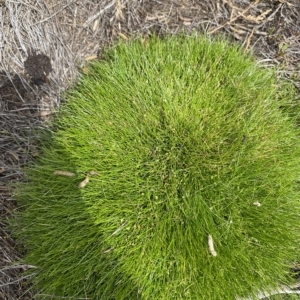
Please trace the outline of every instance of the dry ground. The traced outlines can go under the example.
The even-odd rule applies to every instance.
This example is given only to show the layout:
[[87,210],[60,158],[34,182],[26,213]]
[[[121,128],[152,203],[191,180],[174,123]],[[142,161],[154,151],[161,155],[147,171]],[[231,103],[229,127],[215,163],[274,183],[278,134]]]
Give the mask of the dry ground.
[[[207,33],[211,35],[224,34],[230,38],[239,41],[245,49],[253,49],[260,63],[266,66],[278,66],[277,77],[291,80],[300,91],[300,0],[126,0],[0,0],[0,250],[0,300],[33,299],[32,293],[26,284],[27,279],[22,271],[34,266],[23,265],[17,262],[22,256],[22,251],[10,234],[6,226],[6,220],[18,208],[11,192],[14,183],[22,179],[22,167],[32,160],[38,153],[38,137],[34,132],[34,128],[46,126],[53,111],[59,108],[63,91],[72,85],[87,61],[101,55],[103,49],[119,38],[124,39],[141,34],[148,35],[154,32],[158,34],[198,31]],[[51,68],[47,68],[47,58],[50,58]]]

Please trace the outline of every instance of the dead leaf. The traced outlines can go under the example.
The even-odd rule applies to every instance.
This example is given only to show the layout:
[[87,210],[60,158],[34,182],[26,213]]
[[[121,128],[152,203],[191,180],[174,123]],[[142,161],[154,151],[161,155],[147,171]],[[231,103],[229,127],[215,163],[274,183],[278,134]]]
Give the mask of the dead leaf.
[[96,19],[94,22],[92,29],[93,33],[94,32],[98,29],[99,25],[99,19]]
[[215,257],[216,255],[217,257],[217,252],[215,251],[214,246],[212,235],[209,234],[208,237],[208,245],[210,254]]
[[186,21],[184,21],[183,24],[185,26],[189,26],[193,23]]
[[193,20],[194,19],[190,18],[183,17],[179,15],[179,17],[178,18],[182,21],[188,22],[192,22]]
[[54,175],[57,175],[70,177],[74,177],[76,174],[71,172],[58,170],[54,172]]
[[87,177],[82,181],[80,182],[78,186],[79,188],[83,188],[88,184],[89,180],[89,178]]
[[129,38],[124,34],[120,32],[118,32],[118,35],[125,40],[129,40]]
[[85,61],[89,61],[97,59],[97,55],[93,55],[85,57]]
[[93,176],[96,175],[97,175],[99,174],[95,171],[90,171],[89,174]]

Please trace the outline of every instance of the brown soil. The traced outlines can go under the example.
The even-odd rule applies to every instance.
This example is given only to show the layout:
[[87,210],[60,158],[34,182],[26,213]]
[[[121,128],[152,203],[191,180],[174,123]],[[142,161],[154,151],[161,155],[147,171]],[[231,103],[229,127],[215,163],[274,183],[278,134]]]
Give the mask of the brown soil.
[[222,34],[241,43],[245,49],[252,49],[261,64],[267,67],[276,66],[278,78],[284,78],[290,81],[300,90],[300,6],[299,0],[144,0],[26,0],[0,0],[0,249],[0,300],[33,299],[32,291],[26,286],[27,279],[23,271],[33,267],[19,263],[22,253],[20,247],[10,235],[6,222],[7,218],[12,216],[17,206],[12,194],[12,188],[15,182],[23,180],[22,167],[30,162],[38,153],[38,138],[32,129],[46,126],[51,114],[60,107],[62,92],[72,85],[88,60],[101,56],[102,50],[118,39],[127,39],[141,34],[148,35],[154,32],[160,34],[199,31],[211,35]]

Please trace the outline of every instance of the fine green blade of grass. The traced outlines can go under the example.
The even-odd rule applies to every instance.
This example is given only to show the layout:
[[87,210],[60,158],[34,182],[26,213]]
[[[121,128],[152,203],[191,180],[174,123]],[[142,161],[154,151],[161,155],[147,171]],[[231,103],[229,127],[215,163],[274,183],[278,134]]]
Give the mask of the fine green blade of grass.
[[[14,223],[15,232],[21,237],[28,252],[26,262],[37,266],[38,272],[34,280],[43,300],[44,295],[111,300],[140,299],[144,300],[171,299],[234,299],[239,296],[252,296],[259,290],[268,290],[280,283],[290,283],[289,266],[298,255],[299,237],[299,189],[298,185],[300,160],[299,130],[296,126],[296,112],[290,113],[293,94],[289,85],[279,86],[272,73],[257,66],[253,58],[243,54],[239,47],[220,40],[211,41],[202,36],[180,37],[156,38],[120,43],[103,55],[103,61],[91,63],[88,74],[82,76],[78,85],[66,95],[68,102],[58,115],[51,138],[45,143],[43,157],[28,172],[28,182],[18,188],[17,199],[24,208]],[[57,170],[73,172],[73,177],[54,175]],[[78,188],[78,184],[88,176],[90,182],[83,188]],[[208,245],[209,235],[213,239],[216,257]]]

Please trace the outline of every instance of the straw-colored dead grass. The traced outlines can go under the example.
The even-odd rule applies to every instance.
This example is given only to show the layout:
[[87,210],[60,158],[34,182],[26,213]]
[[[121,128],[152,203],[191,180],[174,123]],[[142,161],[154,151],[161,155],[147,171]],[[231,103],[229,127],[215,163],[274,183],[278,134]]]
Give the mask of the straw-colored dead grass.
[[[147,34],[154,31],[160,34],[196,30],[209,32],[213,34],[223,33],[242,43],[245,48],[253,48],[261,63],[267,66],[278,66],[278,77],[289,78],[299,89],[300,39],[300,4],[298,0],[263,0],[259,1],[241,0],[193,0],[166,0],[162,1],[148,0],[143,1],[137,0],[76,0],[1,0],[0,5],[0,216],[1,220],[0,227],[0,299],[32,299],[31,295],[22,284],[26,281],[20,274],[27,266],[12,266],[21,255],[16,249],[15,244],[5,226],[5,220],[16,207],[8,183],[22,178],[22,171],[19,169],[38,153],[37,138],[32,129],[41,126],[46,126],[44,121],[51,117],[51,113],[60,106],[61,92],[73,84],[86,61],[98,56],[103,48],[118,38],[127,39],[132,35]],[[30,77],[24,69],[24,62],[33,49],[50,57],[53,69],[46,84],[39,86],[32,84]]]

